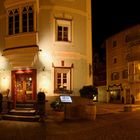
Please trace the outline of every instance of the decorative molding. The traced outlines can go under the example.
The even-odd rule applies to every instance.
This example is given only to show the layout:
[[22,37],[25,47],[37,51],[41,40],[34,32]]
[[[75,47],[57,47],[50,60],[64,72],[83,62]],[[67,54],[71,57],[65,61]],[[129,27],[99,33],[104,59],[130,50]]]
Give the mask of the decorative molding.
[[73,52],[59,51],[55,51],[54,54],[54,56],[58,57],[56,56],[68,59],[78,59],[76,60],[85,59],[86,61],[87,57],[86,55],[83,55],[79,53]]
[[4,3],[6,9],[12,7],[14,7],[18,5],[21,5],[29,3],[36,3],[38,1],[36,0],[6,0]]
[[58,6],[46,5],[48,6],[44,5],[42,6],[40,6],[40,10],[46,10],[44,9],[49,10],[56,11],[54,10],[61,11],[62,11],[70,13],[78,14],[84,16],[88,16],[87,12],[84,12],[84,11],[71,8]]

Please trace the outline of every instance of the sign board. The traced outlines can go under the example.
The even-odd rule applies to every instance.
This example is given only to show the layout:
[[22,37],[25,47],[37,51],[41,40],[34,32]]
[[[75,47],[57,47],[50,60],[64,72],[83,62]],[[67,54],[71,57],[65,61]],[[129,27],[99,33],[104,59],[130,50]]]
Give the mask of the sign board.
[[61,102],[66,103],[72,103],[72,100],[71,96],[65,95],[60,95],[60,98]]

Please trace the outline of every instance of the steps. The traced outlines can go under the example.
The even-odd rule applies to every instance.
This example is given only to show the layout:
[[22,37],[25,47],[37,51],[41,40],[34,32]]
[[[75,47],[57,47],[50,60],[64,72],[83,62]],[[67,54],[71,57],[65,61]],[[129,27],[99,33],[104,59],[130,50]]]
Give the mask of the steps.
[[5,114],[1,117],[5,120],[9,120],[20,121],[25,121],[32,122],[39,121],[40,118],[38,114],[37,116],[37,112],[35,106],[35,104],[33,103],[29,103],[30,102],[26,103],[18,103],[16,104],[16,108],[9,111],[8,114]]

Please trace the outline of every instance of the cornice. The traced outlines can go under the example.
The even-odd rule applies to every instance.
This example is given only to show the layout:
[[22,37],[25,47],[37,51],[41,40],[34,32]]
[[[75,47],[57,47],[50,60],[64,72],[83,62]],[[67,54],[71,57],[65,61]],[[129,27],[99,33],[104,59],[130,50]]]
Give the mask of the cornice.
[[6,0],[4,3],[6,9],[11,8],[9,7],[14,7],[18,5],[22,5],[26,3],[34,3],[38,0]]
[[87,12],[81,11],[83,10],[79,10],[72,8],[65,7],[59,6],[46,5],[48,6],[44,5],[41,5],[43,6],[40,6],[40,10],[45,10],[43,9],[48,10],[50,10],[55,11],[55,10],[59,11],[63,11],[71,13],[78,14],[83,16],[87,16]]
[[75,59],[78,60],[82,59],[86,60],[87,59],[86,55],[82,55],[81,53],[74,52],[60,51],[54,51],[53,54],[54,52],[54,56],[59,57],[71,59]]

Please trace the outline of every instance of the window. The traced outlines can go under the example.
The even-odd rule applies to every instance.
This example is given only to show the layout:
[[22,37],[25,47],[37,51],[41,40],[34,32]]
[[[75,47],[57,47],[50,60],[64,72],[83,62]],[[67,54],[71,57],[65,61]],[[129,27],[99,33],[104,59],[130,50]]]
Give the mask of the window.
[[33,30],[33,11],[32,7],[24,7],[22,13],[22,31],[25,32],[32,32]]
[[[20,8],[9,10],[8,13],[9,13],[8,16],[8,33],[9,35],[18,34],[20,32],[32,32],[34,29],[34,14],[32,6],[28,6]],[[21,17],[21,21],[20,19]]]
[[13,20],[14,16],[13,11],[10,11],[9,16],[9,28],[8,26],[9,31],[9,35],[12,35],[13,33]]
[[119,80],[119,73],[117,72],[113,72],[111,75],[111,80],[114,81],[115,80]]
[[8,29],[9,31],[9,35],[11,35],[19,33],[19,13],[18,9],[14,9],[14,10],[9,11],[9,15],[8,19],[9,23]]
[[71,88],[71,68],[55,68],[54,71],[55,73],[54,78],[55,84],[54,82],[55,86],[54,84],[54,90],[55,92],[59,92],[62,88],[66,90],[69,90],[70,92]]
[[70,42],[71,40],[71,25],[72,21],[70,20],[68,20],[56,19],[56,28],[55,26],[56,30],[56,41],[61,41]]
[[113,61],[114,64],[118,63],[117,62],[117,58],[114,58]]
[[117,41],[113,41],[113,45],[112,43],[113,47],[115,47],[117,46]]
[[127,79],[128,77],[128,70],[123,70],[122,73],[122,77],[123,79]]

